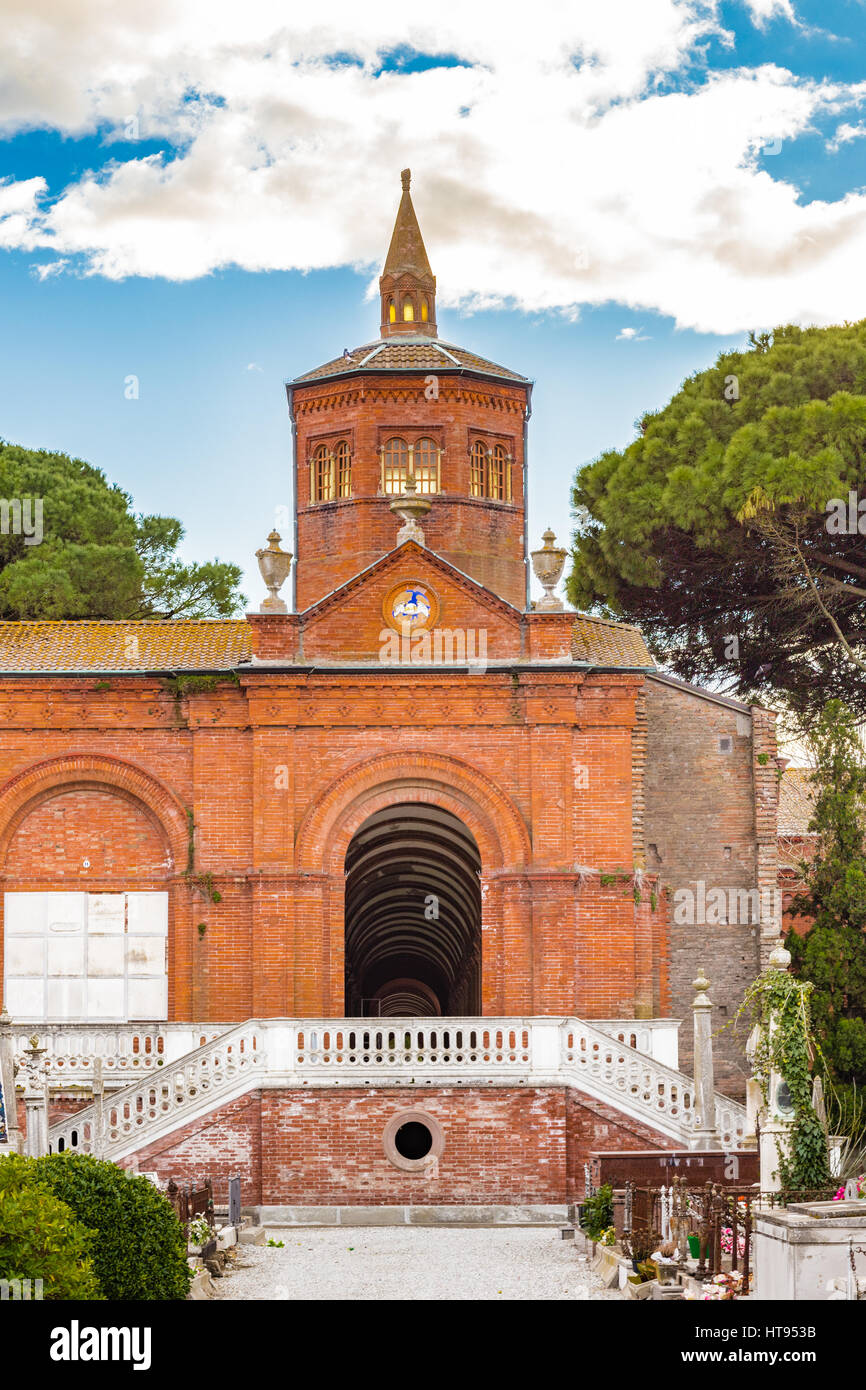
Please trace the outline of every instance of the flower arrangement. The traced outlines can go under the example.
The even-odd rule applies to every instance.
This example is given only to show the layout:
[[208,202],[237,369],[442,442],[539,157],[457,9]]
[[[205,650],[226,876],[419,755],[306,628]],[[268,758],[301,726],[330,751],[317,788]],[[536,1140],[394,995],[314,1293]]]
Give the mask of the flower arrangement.
[[[855,1179],[850,1180],[856,1185],[856,1197],[859,1199],[866,1199],[866,1174],[861,1174]],[[833,1200],[836,1201],[844,1200],[846,1196],[846,1189],[849,1184],[842,1184],[838,1189],[834,1195]]]
[[616,1242],[616,1234],[614,1226],[609,1226],[601,1232],[598,1242],[601,1246],[613,1246]]
[[[731,1255],[733,1251],[733,1233],[731,1227],[722,1227],[720,1234],[720,1246],[721,1250],[724,1254]],[[742,1258],[745,1254],[745,1237],[744,1233],[739,1233],[737,1243],[738,1255]]]
[[716,1274],[712,1280],[703,1284],[701,1293],[686,1291],[684,1295],[685,1300],[698,1301],[732,1301],[746,1291],[743,1287],[743,1275],[740,1271]]
[[203,1246],[212,1239],[213,1231],[205,1216],[199,1214],[189,1222],[188,1233],[189,1244]]

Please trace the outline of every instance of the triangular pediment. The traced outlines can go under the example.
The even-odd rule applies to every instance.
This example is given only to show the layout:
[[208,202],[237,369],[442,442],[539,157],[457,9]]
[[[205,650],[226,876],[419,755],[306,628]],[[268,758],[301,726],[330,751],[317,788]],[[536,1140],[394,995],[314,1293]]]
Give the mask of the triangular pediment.
[[402,643],[402,660],[407,656],[406,642],[410,642],[413,664],[424,664],[425,652],[429,652],[432,664],[460,664],[472,659],[509,660],[522,655],[523,616],[515,607],[493,594],[431,550],[408,540],[299,615],[303,660],[382,662],[392,664],[396,644]]

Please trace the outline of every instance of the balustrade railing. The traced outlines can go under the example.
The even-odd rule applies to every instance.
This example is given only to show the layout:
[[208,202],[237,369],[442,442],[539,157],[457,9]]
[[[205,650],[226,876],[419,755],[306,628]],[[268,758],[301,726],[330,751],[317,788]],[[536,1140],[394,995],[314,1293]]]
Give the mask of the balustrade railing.
[[[375,1020],[251,1020],[207,1041],[103,1099],[103,1122],[92,1104],[51,1126],[48,1139],[53,1150],[80,1149],[118,1158],[254,1087],[415,1084],[434,1079],[441,1084],[567,1084],[602,1099],[686,1147],[695,1122],[694,1085],[691,1079],[618,1042],[595,1026],[576,1019],[413,1019]],[[735,1147],[745,1127],[745,1109],[722,1095],[716,1098],[722,1145]]]
[[211,1024],[165,1023],[118,1024],[50,1024],[14,1025],[13,1048],[16,1063],[21,1064],[24,1051],[33,1035],[38,1035],[40,1047],[46,1048],[46,1072],[50,1086],[59,1087],[91,1084],[94,1078],[94,1060],[101,1059],[103,1081],[109,1088],[127,1084],[132,1078],[153,1072],[232,1028],[232,1024]]

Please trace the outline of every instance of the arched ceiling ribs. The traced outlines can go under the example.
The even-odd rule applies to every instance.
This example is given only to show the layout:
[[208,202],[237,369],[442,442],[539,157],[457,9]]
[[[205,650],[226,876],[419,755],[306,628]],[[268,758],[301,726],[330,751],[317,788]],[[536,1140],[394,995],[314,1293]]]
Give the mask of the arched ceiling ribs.
[[[346,949],[347,1011],[358,1011],[376,996],[380,1012],[395,1016],[412,1002],[412,1013],[477,1011],[480,1006],[480,855],[472,833],[453,813],[431,803],[399,804],[374,813],[355,833],[346,856]],[[395,990],[388,989],[389,978],[395,982]]]

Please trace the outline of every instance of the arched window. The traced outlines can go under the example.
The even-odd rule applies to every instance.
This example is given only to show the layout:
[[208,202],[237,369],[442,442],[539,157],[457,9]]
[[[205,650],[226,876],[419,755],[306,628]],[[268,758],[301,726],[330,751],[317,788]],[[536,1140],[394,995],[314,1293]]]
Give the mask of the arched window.
[[405,440],[400,438],[390,438],[383,447],[382,482],[383,493],[398,495],[403,492],[408,472],[408,446]]
[[426,297],[422,297],[421,302],[421,318],[423,322],[428,322],[428,305]]
[[414,445],[414,473],[416,480],[418,492],[429,494],[439,492],[438,449],[435,440],[428,438],[422,438]]
[[507,495],[506,484],[507,458],[506,451],[502,444],[495,445],[489,458],[488,475],[488,488],[487,495],[491,498],[497,500],[506,500]]
[[310,493],[312,501],[317,502],[334,500],[335,493],[334,484],[334,459],[326,445],[320,445],[314,451],[311,462],[311,480]]
[[485,493],[485,470],[487,450],[481,440],[475,440],[471,446],[470,459],[470,495],[476,497],[483,497]]
[[349,446],[346,441],[339,441],[335,447],[334,456],[336,495],[340,498],[349,498],[352,494],[351,463],[351,456]]
[[403,301],[403,320],[407,322],[414,321],[414,304],[409,298]]
[[396,307],[394,301],[390,299],[388,307],[388,312],[389,322],[394,323],[396,322]]

